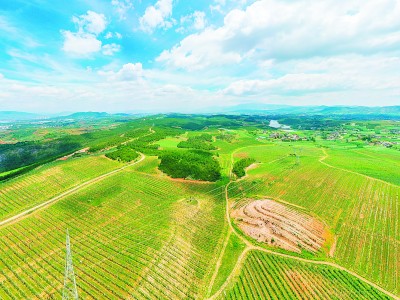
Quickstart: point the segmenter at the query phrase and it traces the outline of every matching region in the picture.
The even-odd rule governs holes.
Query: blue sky
[[[84,1],[0,0],[0,110],[14,110],[38,112],[85,111],[133,112],[146,111],[152,112],[167,111],[195,112],[248,103],[305,105],[400,105],[400,0],[335,1],[331,0],[229,0],[190,1],[176,0],[88,0]]]

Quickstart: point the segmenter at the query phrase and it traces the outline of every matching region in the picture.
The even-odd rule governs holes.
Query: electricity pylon
[[[76,300],[78,299],[78,295],[75,277],[72,260],[72,254],[70,246],[70,241],[68,229],[67,228],[66,237],[66,255],[65,272],[64,285],[62,295],[62,300],[69,300],[71,299]]]
[[[296,165],[300,165],[300,155],[302,151],[302,148],[299,148],[299,152],[298,150],[295,146],[294,151],[294,152],[296,159]]]

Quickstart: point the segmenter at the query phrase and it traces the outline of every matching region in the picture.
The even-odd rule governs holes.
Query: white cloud
[[[111,3],[114,7],[115,10],[119,16],[120,20],[125,20],[127,14],[130,9],[133,9],[133,5],[132,1],[128,0],[112,0]]]
[[[398,90],[398,82],[400,82],[400,73],[396,70],[400,70],[400,58],[396,57],[391,57],[371,56],[367,57],[352,55],[347,55],[338,57],[326,59],[318,58],[285,62],[281,62],[273,66],[274,70],[285,75],[263,79],[243,79],[232,82],[227,88],[223,90],[223,94],[239,96],[248,95],[278,95],[326,93],[327,95],[333,92],[344,91],[370,91],[371,93],[375,91],[381,91],[383,95],[391,92],[389,91]]]
[[[8,17],[12,17],[9,13],[7,18],[5,15],[0,15],[0,40],[5,41],[11,40],[16,43],[21,45],[25,48],[35,48],[43,45],[40,43],[32,37],[31,32],[29,32],[29,28],[26,28],[26,31],[18,25],[11,21]]]
[[[160,56],[156,58],[156,61],[165,63],[172,67],[190,70],[204,69],[206,67],[211,65],[216,66],[227,64],[236,64],[241,62],[242,58],[240,54],[221,47],[220,43],[225,37],[223,31],[215,31],[209,28],[202,32],[190,35],[181,41],[181,43],[170,50],[171,51],[166,50],[161,53]]]
[[[344,78],[329,74],[310,74],[301,73],[297,74],[287,74],[277,79],[259,80],[242,80],[236,81],[229,85],[224,91],[227,94],[235,95],[239,96],[253,94],[272,94],[277,93],[282,94],[285,92],[315,92],[330,89],[338,90],[350,87],[351,83]]]
[[[135,81],[140,80],[143,76],[143,68],[141,63],[127,63],[121,67],[121,69],[116,72],[112,71],[99,71],[98,74],[102,76],[104,76],[110,81]]]
[[[186,31],[185,29],[190,29],[201,30],[205,28],[206,26],[206,16],[204,12],[200,11],[195,11],[195,12],[189,15],[181,17],[180,23],[181,27],[177,29],[177,32],[181,32],[182,33]]]
[[[250,5],[245,9],[234,9],[225,16],[223,26],[216,28],[207,28],[201,33],[188,36],[172,49],[161,54],[157,60],[173,67],[191,69],[205,68],[214,65],[237,63],[247,59],[257,60],[272,59],[287,59],[348,53],[365,53],[397,49],[400,47],[400,0],[371,0],[367,2],[359,0],[339,1],[329,0],[323,1],[301,0],[295,1],[273,0],[259,0]]]
[[[111,56],[120,51],[120,45],[113,43],[111,44],[107,44],[102,47],[102,52],[104,55]]]
[[[195,29],[200,30],[205,28],[206,22],[205,17],[205,13],[200,11],[197,11],[193,13],[194,20],[193,25]]]
[[[158,0],[154,6],[148,6],[145,11],[144,15],[140,19],[140,26],[143,31],[150,32],[154,31],[157,28],[170,28],[173,24],[175,20],[169,20],[172,15],[172,8],[173,0]]]
[[[0,74],[0,79],[1,81],[4,77],[4,76],[1,72]]]
[[[248,2],[252,2],[255,0],[231,0],[228,2],[225,0],[215,0],[209,7],[211,12],[213,12],[215,11],[222,14],[229,8],[227,7],[234,8],[239,8],[245,6]],[[226,4],[230,3],[229,4],[229,5]]]
[[[126,81],[135,80],[141,78],[143,74],[143,70],[142,65],[141,63],[130,63],[123,65],[123,67],[117,72],[116,77],[119,80]]]
[[[118,32],[112,33],[114,32],[107,32],[105,36],[104,37],[105,39],[109,39],[113,38],[120,39],[122,38],[122,34],[121,34]]]
[[[107,21],[105,16],[92,11],[88,11],[87,14],[79,16],[78,17],[74,16],[72,19],[73,22],[78,25],[78,32],[84,32],[91,33],[97,35],[104,31],[107,25]]]
[[[100,51],[102,47],[102,42],[97,39],[95,35],[86,33],[75,33],[68,31],[61,31],[64,37],[64,41],[63,50],[66,52],[79,55],[86,55]]]
[[[77,32],[72,32],[68,30],[62,30],[61,32],[64,37],[63,51],[76,55],[85,56],[102,51],[103,54],[110,56],[114,54],[120,50],[120,46],[114,43],[110,44],[102,45],[102,43],[98,37],[102,32],[104,32],[107,26],[107,22],[106,18],[103,14],[99,14],[89,10],[87,13],[78,17],[74,16],[72,20],[78,27]],[[112,32],[108,32],[104,37],[106,39],[112,38],[114,36]],[[119,34],[115,33],[116,38],[120,36]]]

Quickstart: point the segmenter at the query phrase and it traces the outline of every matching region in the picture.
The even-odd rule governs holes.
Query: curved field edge
[[[230,190],[230,197],[234,197],[236,202],[242,202],[249,198],[256,199],[270,198],[304,207],[309,211],[318,216],[326,223],[337,236],[336,250],[333,254],[337,263],[380,285],[395,294],[399,293],[398,263],[400,256],[398,244],[399,236],[399,212],[398,200],[400,189],[393,185],[357,174],[330,167],[320,163],[321,153],[320,149],[309,146],[303,146],[299,165],[293,157],[287,156],[280,160],[269,162],[269,156],[265,153],[266,159],[262,160],[259,168],[248,171],[249,177],[233,184]],[[241,150],[251,155],[250,148]],[[258,156],[263,157],[262,151],[258,148]]]
[[[213,284],[211,292],[211,295],[215,294],[221,287],[228,278],[233,271],[236,264],[240,256],[243,252],[246,246],[236,234],[230,233],[227,245],[224,252],[222,257],[221,264],[218,270],[217,275]]]
[[[272,254],[263,253],[256,250],[250,250],[239,264],[240,269],[223,291],[218,292],[216,299],[392,299],[390,297],[366,283],[346,272],[330,266],[322,265],[316,265],[289,258],[282,257]]]
[[[323,161],[329,165],[353,172],[392,184],[400,186],[400,178],[398,170],[400,167],[400,153],[392,150],[369,148],[363,148],[359,149],[357,148],[343,149],[332,147],[324,150],[326,156]]]

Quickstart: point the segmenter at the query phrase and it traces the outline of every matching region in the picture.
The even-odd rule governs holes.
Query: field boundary
[[[226,202],[226,215],[228,220],[228,224],[231,230],[231,234],[235,234],[245,243],[246,247],[238,259],[232,271],[222,286],[214,294],[206,299],[211,300],[216,299],[232,281],[238,273],[238,271],[242,266],[247,256],[250,251],[258,251],[286,258],[308,263],[333,267],[345,272],[368,284],[393,299],[400,300],[400,297],[397,296],[365,278],[352,271],[333,262],[313,260],[282,253],[256,246],[249,240],[238,234],[232,224],[229,211],[229,199],[227,191],[227,187],[234,181],[232,179],[226,186],[225,198]],[[318,161],[332,168],[343,170],[339,168],[332,166],[322,161],[328,157],[328,155],[325,149],[321,149],[324,155]],[[345,171],[356,174],[391,185],[398,186],[376,178],[371,177],[355,172],[343,169],[344,172]],[[247,147],[243,147],[235,150],[231,153],[231,163],[233,167],[233,156],[237,151]]]
[[[319,160],[320,163],[330,168],[336,169],[342,171],[357,175],[361,176],[368,179],[386,184],[392,186],[399,188],[400,186],[378,178],[373,177],[354,171],[353,171],[343,168],[338,167],[330,164],[324,161],[326,159],[330,156],[329,155],[326,151],[325,149],[321,149],[323,153],[323,155]]]
[[[337,264],[325,261],[321,261],[311,260],[304,258],[292,256],[288,254],[281,253],[270,250],[257,246],[250,246],[248,245],[243,251],[237,261],[235,266],[226,281],[216,293],[207,299],[216,299],[223,291],[232,281],[237,274],[238,270],[242,267],[243,263],[247,256],[250,251],[258,251],[278,256],[303,262],[308,263],[319,265],[323,265],[333,267],[345,272],[351,275],[375,288],[393,299],[400,300],[400,297],[399,297],[368,280],[354,272],[347,269]]]
[[[123,170],[144,160],[146,155],[139,153],[141,157],[137,160],[132,163],[125,165],[120,168],[111,171],[91,179],[73,188],[66,191],[61,194],[33,207],[22,212],[14,216],[4,220],[0,222],[0,227],[16,222],[22,218],[38,210],[45,208],[61,199],[78,191],[81,189],[91,185],[103,179],[113,175]]]

